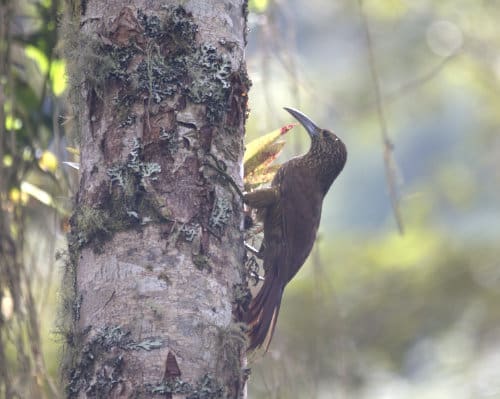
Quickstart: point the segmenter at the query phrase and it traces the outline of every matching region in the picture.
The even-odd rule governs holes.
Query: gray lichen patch
[[[159,104],[175,94],[179,94],[186,97],[194,103],[207,105],[207,118],[210,123],[216,123],[220,121],[226,109],[230,86],[231,66],[230,60],[219,54],[215,46],[207,43],[198,46],[190,35],[192,31],[188,29],[188,39],[161,43],[157,42],[148,51],[147,56],[138,66],[133,79],[137,81],[137,90],[148,95],[149,101]],[[168,57],[164,56],[165,43],[173,43],[172,48],[168,49]],[[167,29],[163,35],[169,37],[173,34]],[[182,30],[178,33],[182,39],[184,34]],[[157,37],[163,37],[160,31]]]
[[[212,210],[209,222],[209,226],[212,232],[218,236],[220,236],[223,234],[225,227],[229,220],[231,216],[232,212],[232,202],[222,197],[216,197]]]
[[[132,148],[129,154],[127,162],[122,165],[116,165],[107,169],[107,174],[110,178],[112,184],[116,183],[124,189],[129,194],[133,194],[128,191],[145,186],[147,178],[153,181],[157,179],[156,173],[161,172],[161,166],[157,163],[141,161],[141,153],[142,147],[138,138],[134,138],[132,144]],[[137,182],[138,180],[140,187],[134,187],[133,183]]]
[[[198,27],[193,18],[182,6],[164,6],[162,10],[153,15],[144,10],[135,11],[126,6],[115,20],[96,35],[82,33],[76,23],[68,22],[63,26],[64,38],[64,51],[68,64],[68,73],[70,77],[71,96],[77,118],[83,105],[82,88],[87,89],[87,93],[102,99],[111,92],[117,118],[116,126],[123,128],[135,123],[130,114],[134,104],[143,104],[145,99],[149,104],[162,104],[166,101],[173,101],[178,109],[184,108],[187,101],[205,106],[207,122],[211,124],[220,124],[229,104],[232,70],[231,61],[217,48],[215,43],[198,43]],[[99,121],[95,115],[91,115],[94,122]]]
[[[208,121],[215,124],[220,121],[226,109],[230,85],[231,62],[219,53],[214,45],[208,43],[198,44],[196,39],[198,28],[194,22],[192,16],[179,6],[174,8],[165,7],[166,14],[161,18],[156,15],[149,15],[140,10],[137,17],[149,41],[146,50],[146,56],[133,73],[132,80],[137,82],[137,90],[148,96],[150,102],[160,103],[176,94],[187,98],[194,103],[206,104]]]
[[[142,10],[138,10],[138,19],[145,32],[146,36],[154,39],[159,42],[172,43],[167,45],[175,52],[181,52],[193,46],[198,31],[198,27],[194,22],[191,15],[182,6],[173,7],[164,5],[163,9],[167,11],[166,17],[161,19],[156,15],[148,15]]]
[[[119,125],[118,127],[122,128],[134,125],[136,122],[136,118],[138,117],[134,114],[130,114],[125,117],[125,118]]]
[[[146,338],[141,341],[134,341],[131,337],[131,333],[118,326],[105,327],[94,332],[93,336],[84,344],[80,352],[80,357],[74,361],[73,365],[69,371],[68,385],[66,387],[66,393],[69,398],[77,397],[83,390],[88,397],[111,397],[112,393],[123,381],[125,351],[138,350],[150,351],[161,348],[163,344],[162,340],[154,337]]]
[[[191,82],[187,89],[187,94],[190,100],[196,103],[202,103],[207,105],[207,117],[210,123],[214,123],[219,122],[226,111],[230,85],[231,65],[229,60],[218,54],[216,48],[210,44],[204,44],[194,53],[192,59],[188,60],[188,64],[190,64],[189,75]]]
[[[142,392],[136,392],[141,397],[147,397],[142,395],[170,395],[174,394],[179,395],[185,395],[186,399],[229,399],[223,384],[214,377],[209,374],[205,374],[196,381],[196,384],[193,385],[183,380],[179,377],[171,378],[156,385],[148,384],[143,388]]]
[[[194,238],[199,235],[200,225],[198,224],[184,224],[180,229],[180,233],[184,240],[188,242],[193,242]]]
[[[157,53],[150,55],[139,64],[136,71],[138,80],[137,87],[139,91],[147,93],[149,100],[157,104],[177,93],[179,89],[178,81],[184,76],[184,70],[181,59],[168,62],[164,57]]]

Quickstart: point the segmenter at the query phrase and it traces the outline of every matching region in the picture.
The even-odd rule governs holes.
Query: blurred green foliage
[[[281,106],[299,107],[321,125],[331,127],[347,144],[350,153],[347,165],[325,201],[320,238],[306,265],[287,289],[275,336],[268,355],[254,359],[249,389],[249,398],[500,398],[500,314],[497,309],[500,293],[500,189],[500,93],[500,8],[492,1],[366,0],[362,2],[371,32],[384,113],[394,148],[405,234],[398,235],[393,219],[384,172],[381,137],[358,1],[295,0],[291,2],[250,0],[248,66],[254,84],[250,96],[251,114],[246,127],[249,140],[291,122]],[[0,207],[0,256],[2,312],[0,318],[0,397],[55,397],[59,345],[54,334],[58,271],[53,260],[56,249],[64,245],[63,233],[70,202],[73,172],[60,166],[67,157],[66,146],[72,143],[61,115],[70,115],[64,104],[64,62],[57,54],[59,2],[53,1],[0,1]],[[281,161],[306,149],[309,143],[301,127],[290,131]]]
[[[345,397],[368,398],[500,398],[500,317],[496,308],[500,293],[500,212],[500,142],[498,132],[500,125],[500,82],[499,29],[496,23],[500,10],[492,1],[361,1],[370,29],[385,118],[394,148],[399,195],[405,235],[398,235],[391,210],[384,171],[383,148],[358,1],[325,2],[317,0],[288,3],[270,2],[264,17],[251,19],[248,61],[254,85],[250,97],[251,112],[247,131],[251,135],[290,121],[281,106],[299,107],[321,125],[331,127],[347,144],[349,155],[347,165],[325,200],[320,239],[308,261],[286,291],[275,336],[268,355],[254,361],[249,398],[326,398]],[[293,129],[284,150],[286,158],[308,149],[307,135],[300,129]]]
[[[0,398],[58,398],[57,375],[59,342],[55,342],[53,333],[56,328],[55,311],[57,304],[58,271],[55,262],[55,250],[64,245],[63,226],[70,209],[71,177],[59,166],[64,157],[68,138],[58,117],[66,112],[62,95],[65,88],[64,63],[55,50],[58,42],[57,21],[60,11],[60,1],[22,1],[0,1],[0,300],[1,304],[0,323]]]

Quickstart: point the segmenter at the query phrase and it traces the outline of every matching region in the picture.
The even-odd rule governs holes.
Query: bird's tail
[[[271,269],[270,273],[266,273],[263,285],[257,295],[253,298],[245,315],[244,320],[249,326],[248,336],[250,341],[248,351],[251,351],[262,346],[265,342],[265,350],[267,351],[273,335],[279,313],[282,296],[284,288],[280,282],[278,276]]]

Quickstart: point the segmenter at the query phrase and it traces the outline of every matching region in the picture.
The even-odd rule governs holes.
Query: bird
[[[243,320],[247,325],[248,344],[247,352],[253,351],[265,345],[265,353],[268,349],[275,329],[285,287],[303,265],[312,249],[320,222],[323,201],[332,184],[343,169],[347,159],[347,150],[345,145],[337,135],[330,131],[319,127],[308,117],[296,109],[284,107],[306,130],[311,140],[310,148],[305,154],[293,158],[282,164],[276,173],[269,187],[245,193],[243,199],[248,207],[256,209],[258,218],[263,222],[264,237],[257,256],[263,260],[264,280],[261,288],[251,301],[243,315]]]

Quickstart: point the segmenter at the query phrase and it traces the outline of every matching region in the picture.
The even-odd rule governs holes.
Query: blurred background
[[[249,398],[437,398],[500,398],[500,87],[500,7],[492,0],[363,0],[250,0],[249,30],[247,54],[248,71],[253,82],[247,131],[248,141],[292,121],[282,106],[298,107],[320,125],[336,131],[350,150],[347,165],[326,197],[318,240],[305,266],[287,288],[275,336],[267,356],[253,359]],[[78,161],[65,148],[74,144],[65,94],[64,66],[57,49],[60,0],[0,1],[0,113],[2,141],[0,148],[0,297],[0,378],[8,376],[20,389],[36,375],[31,391],[55,398],[60,340],[57,334],[57,293],[61,267],[55,259],[65,245],[64,236],[71,207],[70,194],[76,185],[76,173],[60,163]],[[288,133],[283,160],[307,150],[308,137],[299,126]]]

